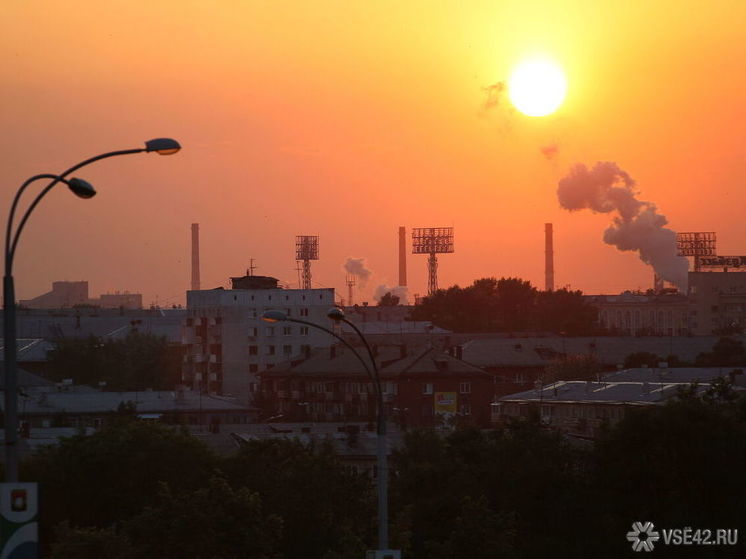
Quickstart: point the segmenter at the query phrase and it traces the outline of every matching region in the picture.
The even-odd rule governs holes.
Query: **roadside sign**
[[[0,559],[38,559],[39,554],[38,547],[38,485],[34,483],[0,483]]]

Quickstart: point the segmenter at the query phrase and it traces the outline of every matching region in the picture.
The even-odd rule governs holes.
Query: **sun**
[[[536,117],[549,115],[558,109],[565,97],[567,90],[567,81],[560,67],[551,61],[539,59],[525,61],[518,65],[510,77],[508,83],[508,92],[510,100],[518,110],[527,115]]]

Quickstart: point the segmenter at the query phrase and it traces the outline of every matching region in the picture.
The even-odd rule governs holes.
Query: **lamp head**
[[[85,199],[89,199],[95,196],[96,192],[93,186],[88,182],[82,179],[78,178],[73,178],[65,182],[73,193],[79,197]]]
[[[274,310],[268,310],[263,313],[261,317],[262,320],[268,322],[272,323],[284,321],[288,318],[286,314],[280,311]]]
[[[176,140],[169,138],[157,138],[145,142],[145,152],[156,152],[162,155],[169,155],[178,152],[181,148],[180,144]]]
[[[327,313],[327,317],[336,322],[339,322],[345,319],[345,315],[343,310],[336,307],[332,307]]]

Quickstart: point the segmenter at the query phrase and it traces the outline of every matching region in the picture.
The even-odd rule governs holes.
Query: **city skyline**
[[[371,277],[356,297],[368,301],[378,285],[398,283],[397,228],[406,225],[409,253],[413,227],[455,227],[455,252],[440,258],[439,285],[466,285],[483,276],[516,276],[544,286],[544,223],[554,223],[555,284],[596,294],[651,287],[653,272],[632,253],[621,253],[601,240],[610,216],[562,210],[556,196],[558,182],[577,164],[613,161],[635,180],[639,200],[655,203],[675,231],[717,231],[720,254],[744,254],[741,207],[746,137],[741,101],[746,95],[746,47],[740,23],[746,16],[746,5],[718,2],[704,8],[694,3],[570,3],[475,2],[468,5],[423,3],[358,5],[330,2],[315,4],[189,3],[161,2],[144,10],[140,4],[77,2],[7,2],[0,6],[3,126],[1,178],[6,201],[25,177],[42,172],[60,172],[72,163],[105,150],[132,147],[151,137],[174,136],[184,147],[177,159],[153,156],[107,161],[80,173],[100,194],[84,204],[59,189],[31,220],[16,262],[17,298],[28,299],[47,291],[53,280],[89,280],[93,292],[141,291],[144,303],[183,304],[190,281],[190,223],[200,223],[202,288],[224,286],[229,277],[242,275],[254,257],[257,273],[295,284],[294,236],[320,236],[320,260],[313,263],[314,286],[335,287],[344,298],[346,258],[365,258]],[[536,53],[552,58],[564,71],[569,86],[564,104],[550,116],[528,117],[515,110],[501,88],[519,62]],[[408,254],[409,295],[427,293],[426,257]]]

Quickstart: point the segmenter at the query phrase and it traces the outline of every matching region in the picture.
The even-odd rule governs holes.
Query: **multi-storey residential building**
[[[313,347],[327,347],[335,340],[321,330],[291,322],[266,323],[260,319],[266,310],[279,310],[291,317],[332,328],[331,321],[325,316],[334,303],[334,290],[330,288],[318,289],[282,289],[277,279],[263,276],[245,276],[232,279],[232,289],[187,291],[187,316],[184,322],[182,343],[186,345],[182,380],[196,389],[215,394],[235,396],[241,401],[249,400],[258,387],[257,373],[299,355]]]

